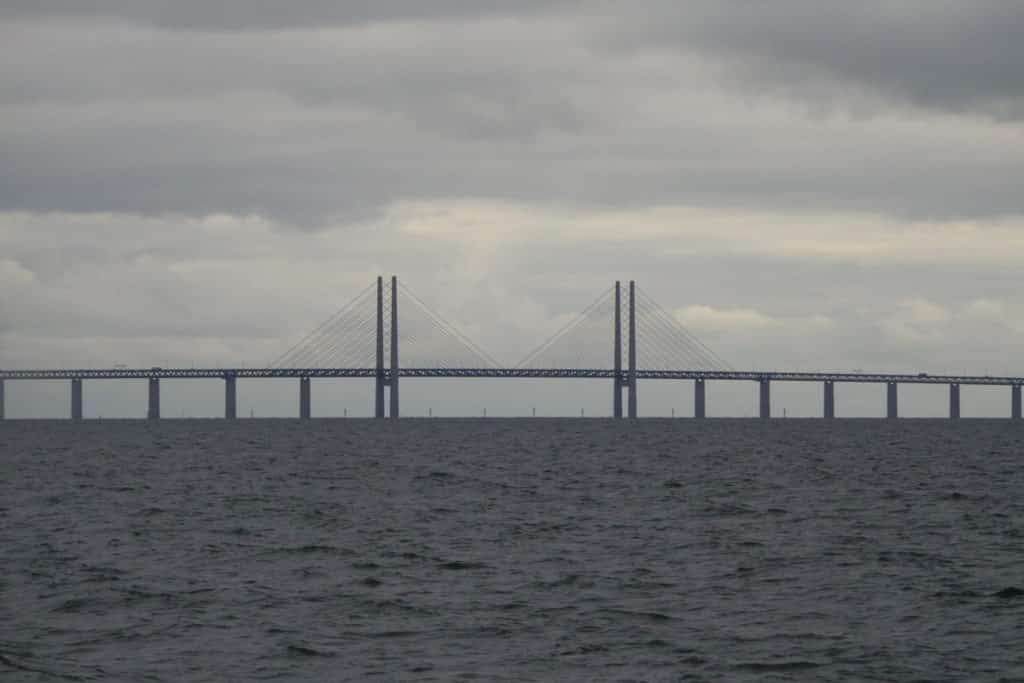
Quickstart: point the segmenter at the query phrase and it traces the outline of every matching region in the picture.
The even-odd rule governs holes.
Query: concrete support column
[[[236,379],[233,375],[229,375],[225,377],[225,418],[230,420],[237,419],[237,402]]]
[[[833,381],[826,380],[823,385],[824,389],[824,409],[823,414],[824,418],[830,420],[835,418],[835,387]]]
[[[706,418],[706,383],[704,379],[696,379],[694,383],[694,416],[697,420]]]
[[[613,387],[613,417],[618,419],[623,417],[622,402],[622,384],[621,380],[622,366],[621,306],[621,282],[616,280],[615,284],[613,344],[613,366],[614,370]]]
[[[398,312],[397,289],[397,278],[392,275],[391,284],[391,310],[390,349],[390,410],[389,414],[392,419],[397,419],[399,415],[399,366],[398,343]]]
[[[637,418],[637,347],[636,324],[635,287],[635,281],[631,280],[629,284],[629,327],[628,372],[628,386],[629,390],[628,401],[628,418]]]
[[[83,419],[83,381],[79,378],[71,379],[71,419],[77,421]]]
[[[759,382],[759,415],[761,419],[768,419],[771,417],[770,382],[769,378],[762,378]]]
[[[1014,419],[1022,419],[1021,385],[1013,385],[1011,388],[1011,417]]]
[[[0,378],[0,420],[5,420],[5,389],[4,380]]]
[[[960,385],[953,383],[949,385],[949,415],[950,419],[960,419]]]
[[[381,418],[385,417],[385,406],[384,391],[385,385],[384,362],[383,300],[383,277],[377,276],[377,300],[376,353],[375,418]]]
[[[160,402],[160,382],[159,378],[151,377],[148,383],[148,403],[147,418],[153,420],[160,419],[161,415]]]
[[[895,382],[887,382],[886,415],[888,419],[896,419],[898,416],[898,384]]]
[[[300,419],[311,419],[311,382],[310,378],[300,378]]]

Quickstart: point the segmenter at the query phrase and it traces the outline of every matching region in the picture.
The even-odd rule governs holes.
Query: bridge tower
[[[383,277],[377,277],[376,322],[376,364],[375,417],[379,419],[385,416],[384,388],[385,384],[384,361],[383,295]]]
[[[398,305],[397,276],[391,276],[391,305],[390,328],[390,374],[388,379],[390,400],[390,419],[397,419],[399,415],[399,365],[398,342]]]
[[[628,360],[628,418],[637,418],[637,353],[636,302],[635,281],[631,280],[629,284],[629,337]]]
[[[377,277],[376,341],[376,364],[375,417],[379,419],[386,417],[385,404],[385,387],[389,388],[389,416],[396,420],[399,416],[399,391],[398,387],[399,365],[398,340],[398,285],[396,276],[391,277],[390,323],[389,327],[390,357],[387,370],[385,366],[384,349],[385,330],[384,319],[384,284],[382,275]]]
[[[619,419],[623,417],[622,390],[629,384],[623,379],[622,368],[622,326],[621,303],[621,282],[616,280],[614,297],[613,364],[614,373],[613,384],[613,417]]]

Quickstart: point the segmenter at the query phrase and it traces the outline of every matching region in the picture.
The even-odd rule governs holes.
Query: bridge
[[[940,384],[949,386],[949,418],[960,418],[960,386],[969,385],[1009,387],[1011,419],[1022,418],[1021,388],[1024,377],[1005,377],[911,373],[792,372],[735,370],[630,281],[625,295],[619,281],[513,367],[501,365],[392,276],[387,297],[383,276],[265,368],[208,368],[0,369],[0,421],[5,418],[5,381],[62,380],[70,382],[70,418],[83,419],[84,381],[103,379],[148,379],[148,419],[160,419],[160,380],[221,378],[225,384],[224,418],[237,418],[237,378],[299,379],[299,418],[311,418],[311,380],[323,378],[374,378],[374,413],[376,418],[400,417],[399,380],[421,378],[580,379],[611,380],[612,417],[637,418],[638,380],[692,380],[695,419],[707,417],[706,385],[713,381],[754,382],[758,387],[760,419],[771,418],[771,385],[778,382],[810,382],[822,384],[823,418],[836,418],[835,384],[840,383],[870,383],[886,385],[886,417],[898,418],[898,387],[902,384]],[[400,365],[400,350],[407,364]]]

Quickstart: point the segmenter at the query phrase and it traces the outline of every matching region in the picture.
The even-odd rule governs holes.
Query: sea
[[[387,421],[356,419],[291,420],[9,421],[0,423],[0,682],[49,681],[1024,681],[1024,425],[1008,420],[951,420],[423,419]]]

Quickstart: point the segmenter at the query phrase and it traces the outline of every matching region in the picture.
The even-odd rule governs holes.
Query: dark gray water
[[[776,421],[420,420],[392,424],[360,420],[311,421],[0,422],[0,681],[484,680],[489,681],[861,680],[900,681],[1024,680],[1024,449],[1024,425],[1004,421]]]

